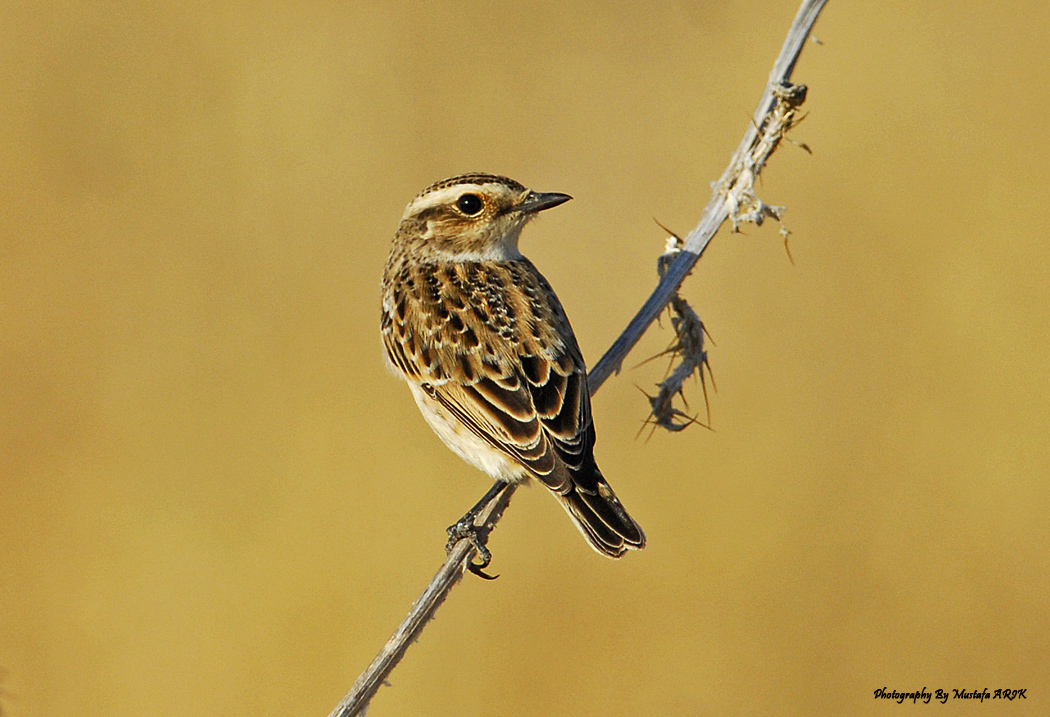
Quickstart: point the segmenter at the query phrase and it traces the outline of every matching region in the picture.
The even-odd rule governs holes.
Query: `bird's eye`
[[[457,200],[456,205],[460,211],[469,216],[478,214],[483,209],[483,203],[481,199],[478,195],[469,193],[463,195]]]

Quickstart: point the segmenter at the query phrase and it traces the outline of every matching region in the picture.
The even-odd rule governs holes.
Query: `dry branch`
[[[609,376],[618,371],[625,357],[672,298],[723,222],[731,218],[735,230],[742,221],[760,223],[768,216],[779,220],[780,208],[766,205],[754,194],[754,181],[788,129],[797,121],[797,112],[805,97],[806,88],[788,82],[810,31],[827,0],[803,0],[748,130],[719,181],[713,184],[713,194],[698,225],[685,237],[682,247],[668,267],[657,287],[624,331],[587,375],[592,397]],[[441,567],[399,628],[329,717],[350,717],[363,713],[372,697],[447,596],[475,555],[477,550],[469,540],[463,538],[452,549]],[[490,532],[509,503],[515,487],[511,486],[491,501],[479,514],[475,524]]]

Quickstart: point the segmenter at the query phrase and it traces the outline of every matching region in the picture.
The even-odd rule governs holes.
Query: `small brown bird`
[[[617,559],[628,549],[643,549],[646,538],[637,523],[628,515],[597,466],[593,454],[595,439],[584,360],[565,312],[550,285],[530,261],[519,252],[518,241],[523,226],[540,212],[572,199],[566,194],[532,192],[509,178],[480,173],[457,176],[429,186],[406,207],[383,274],[381,330],[387,359],[408,384],[425,420],[452,451],[497,480],[497,485],[537,478],[553,492],[591,546],[601,554]],[[485,564],[489,553],[479,544]],[[463,526],[470,514],[449,532]]]

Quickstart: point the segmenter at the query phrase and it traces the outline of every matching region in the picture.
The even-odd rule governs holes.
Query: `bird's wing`
[[[592,462],[593,435],[584,361],[565,313],[549,285],[528,260],[500,263],[419,264],[405,270],[386,291],[381,325],[387,358],[407,379],[417,384],[484,441],[521,462],[526,468],[559,493],[570,491],[570,476],[558,468],[559,461],[590,490],[596,489],[586,464]]]
[[[521,371],[505,376],[481,376],[470,384],[453,381],[440,384],[422,383],[423,390],[451,413],[476,435],[518,461],[552,490],[562,494],[569,492],[576,481],[574,475],[588,460],[592,461],[593,431],[590,427],[585,375],[580,372],[560,373],[558,365],[548,365],[544,382],[535,385]],[[547,363],[537,357],[528,357],[540,364]]]
[[[627,549],[644,547],[645,537],[640,528],[626,512],[593,460],[595,434],[591,420],[585,373],[581,361],[577,364],[566,355],[561,362],[534,356],[522,357],[520,370],[509,376],[483,376],[469,384],[451,381],[440,384],[421,383],[422,389],[473,433],[495,448],[512,457],[556,494],[592,547],[610,557],[620,557]]]

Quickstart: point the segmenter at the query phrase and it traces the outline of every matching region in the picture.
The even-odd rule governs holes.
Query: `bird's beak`
[[[517,209],[524,214],[533,214],[559,205],[568,201],[573,198],[567,194],[559,193],[539,193],[530,191],[522,202],[518,205]]]

